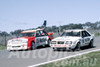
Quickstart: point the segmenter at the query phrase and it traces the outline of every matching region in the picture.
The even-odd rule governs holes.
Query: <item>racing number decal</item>
[[[40,38],[40,42],[45,42],[46,40],[46,38]]]
[[[90,40],[90,38],[86,38],[85,41],[85,42],[89,42]]]
[[[36,39],[36,44],[40,45],[39,44],[39,38]]]
[[[41,43],[46,42],[46,38],[37,38],[36,41],[37,44]]]
[[[82,43],[84,43],[84,39],[82,39]]]
[[[90,39],[91,38],[85,38],[81,40],[83,42],[81,43],[88,44],[90,40]]]

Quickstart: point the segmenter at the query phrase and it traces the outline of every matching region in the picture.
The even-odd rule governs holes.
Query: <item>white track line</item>
[[[95,49],[97,50],[92,50],[87,52],[81,53],[74,55],[73,55],[66,57],[54,60],[50,61],[37,64],[29,66],[27,67],[35,67],[46,64],[53,62],[54,62],[67,59],[70,58],[78,56],[85,54],[87,54],[93,52],[100,51],[100,49]]]

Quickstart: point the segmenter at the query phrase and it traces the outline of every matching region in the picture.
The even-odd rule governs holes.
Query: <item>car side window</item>
[[[86,30],[85,32],[86,36],[91,36]]]
[[[40,32],[41,36],[46,36],[48,34],[46,32],[41,30]]]
[[[85,31],[84,31],[82,31],[82,37],[87,37],[91,35],[87,32]]]
[[[36,31],[36,37],[40,37],[41,35],[39,31]]]
[[[86,33],[83,31],[82,32],[82,37],[87,37]]]

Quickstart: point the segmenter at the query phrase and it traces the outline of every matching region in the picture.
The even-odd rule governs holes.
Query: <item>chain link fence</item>
[[[7,45],[7,41],[13,38],[15,38],[15,36],[0,36],[0,46],[3,45]]]

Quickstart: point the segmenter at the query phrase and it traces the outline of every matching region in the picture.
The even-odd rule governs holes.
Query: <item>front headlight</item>
[[[69,44],[68,45],[72,44],[72,41],[66,41],[65,44]]]
[[[56,44],[56,41],[51,41],[51,44]]]

